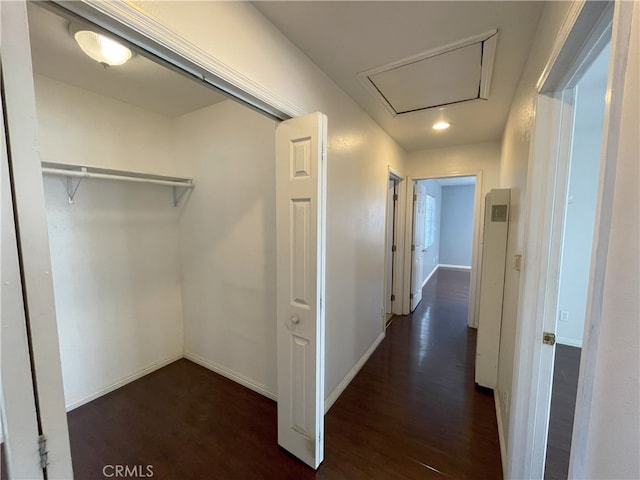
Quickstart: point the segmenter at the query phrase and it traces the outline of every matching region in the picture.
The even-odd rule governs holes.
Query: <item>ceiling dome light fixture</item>
[[[70,24],[68,29],[84,53],[94,60],[105,66],[113,66],[122,65],[128,61],[133,56],[133,52],[127,47],[108,37],[90,30],[83,26],[76,24]]]
[[[450,127],[450,123],[445,121],[440,121],[436,123],[435,123],[432,128],[436,130],[444,130]]]

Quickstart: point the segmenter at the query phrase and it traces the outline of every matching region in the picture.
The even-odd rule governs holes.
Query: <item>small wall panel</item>
[[[291,278],[291,304],[302,308],[309,309],[310,302],[309,295],[310,242],[310,226],[311,202],[309,198],[302,199],[292,199],[291,204]]]
[[[291,402],[291,424],[293,429],[300,434],[310,437],[309,429],[310,431],[309,407],[310,403],[307,373],[308,369],[308,359],[310,351],[308,340],[294,335],[291,335],[291,350],[291,393],[292,397]]]
[[[290,153],[291,175],[292,180],[310,177],[311,161],[311,139],[307,137],[305,138],[297,139],[290,142]]]

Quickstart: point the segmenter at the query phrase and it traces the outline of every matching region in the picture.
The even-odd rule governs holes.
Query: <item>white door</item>
[[[278,444],[314,469],[318,468],[323,459],[324,448],[324,297],[326,165],[327,117],[319,112],[282,122],[276,130],[276,207],[277,239],[277,324],[278,390]]]
[[[509,223],[510,189],[495,189],[486,195],[482,267],[480,297],[479,319],[477,337],[475,375],[475,382],[479,385],[489,388],[495,388],[497,384],[498,362],[501,331],[508,230]]]
[[[423,256],[425,233],[426,190],[424,186],[417,181],[414,185],[414,193],[413,200],[414,204],[412,249],[412,275],[410,301],[411,301],[411,311],[415,310],[422,298],[423,262]]]
[[[8,273],[8,280],[11,284],[5,296],[5,287],[2,294],[2,327],[25,318],[30,331],[31,363],[37,383],[37,410],[39,414],[39,426],[46,440],[47,460],[47,477],[58,479],[73,478],[57,332],[46,216],[40,159],[37,150],[36,113],[26,8],[25,1],[0,2],[0,29],[2,52],[1,60],[4,89],[4,109],[9,148],[8,156],[13,192],[17,243],[12,245],[10,231],[5,238],[5,227],[9,227],[13,219],[5,220],[7,203],[3,192],[2,274]],[[8,376],[24,374],[21,370],[24,359],[14,365],[5,363],[7,352],[2,348],[2,378],[5,394],[8,440],[11,467],[15,466],[18,458],[27,456],[39,466],[38,447],[31,437],[26,444],[17,444],[16,427],[26,429],[24,433],[32,436],[33,422],[30,414],[20,418],[12,416],[9,401],[15,393],[7,390],[20,382]],[[11,291],[16,289],[15,265],[20,258],[20,279],[24,305],[22,313],[16,310],[20,302]],[[33,403],[34,399],[27,386],[22,385],[24,408]],[[25,479],[42,477],[42,471],[31,474],[34,468],[24,465]],[[24,332],[14,330],[16,340],[22,342]],[[15,470],[11,474],[13,478],[19,478]],[[6,318],[4,313],[15,312]],[[7,184],[3,177],[3,191]],[[2,336],[3,348],[7,340]],[[12,419],[20,422],[12,426]],[[8,237],[8,245],[3,244]]]

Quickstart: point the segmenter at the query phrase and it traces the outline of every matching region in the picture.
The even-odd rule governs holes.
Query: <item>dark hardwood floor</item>
[[[103,468],[108,465],[153,466],[153,479],[441,479],[500,479],[502,472],[493,395],[474,386],[475,330],[466,327],[469,276],[467,272],[440,270],[427,284],[421,304],[412,315],[394,318],[385,339],[325,417],[325,460],[316,473],[276,446],[276,403],[187,360],[180,360],[73,411],[68,414],[74,470],[78,480],[104,479]]]
[[[4,447],[4,443],[0,445],[0,479],[9,477],[8,476],[6,464]]]
[[[581,348],[557,344],[556,347],[548,437],[544,479],[549,480],[566,480],[568,476],[570,451],[579,373]]]

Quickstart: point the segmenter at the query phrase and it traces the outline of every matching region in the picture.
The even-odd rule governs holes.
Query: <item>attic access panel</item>
[[[488,98],[489,88],[497,38],[497,29],[484,34],[457,42],[358,74],[359,78],[369,90],[385,107],[394,116],[466,101]]]

